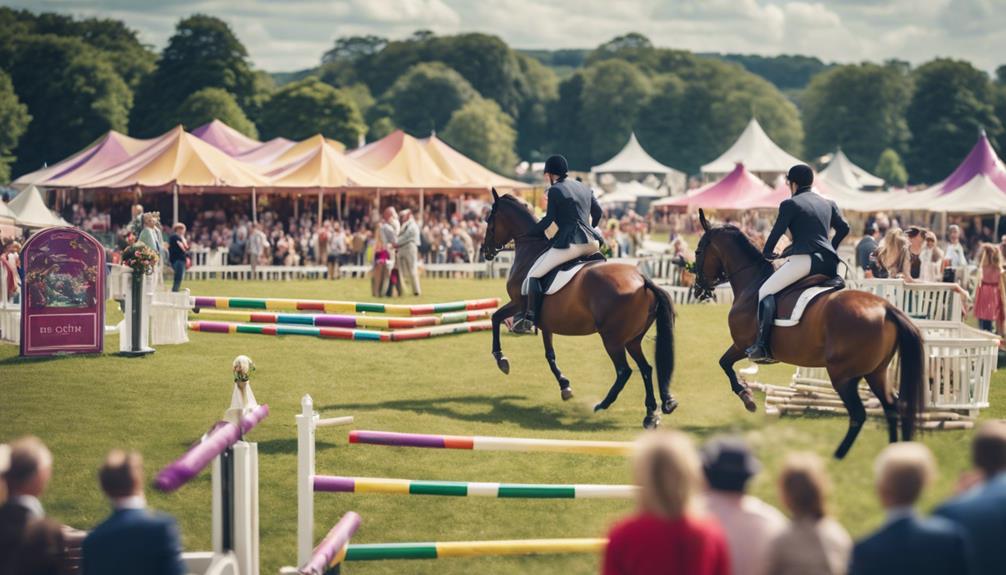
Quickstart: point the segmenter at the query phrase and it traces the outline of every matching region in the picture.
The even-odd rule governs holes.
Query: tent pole
[[[423,223],[425,203],[425,197],[424,188],[420,188],[419,193],[419,209],[418,222],[421,227]]]
[[[336,211],[337,219],[340,223],[343,219],[342,214],[342,203],[343,195],[340,191],[336,191],[336,197],[335,195],[336,203]]]
[[[993,236],[993,243],[998,243],[999,239],[999,229],[1001,213],[996,212],[994,217]]]
[[[294,196],[294,218],[295,222],[299,220],[299,212],[301,197],[299,193]]]
[[[179,222],[179,191],[177,181],[173,186],[173,196],[172,200],[173,214],[173,225],[177,225]]]
[[[323,191],[320,187],[318,190],[317,219],[317,225],[319,229],[322,225],[323,217]]]
[[[252,187],[252,208],[253,224],[257,224],[257,192],[255,187]]]

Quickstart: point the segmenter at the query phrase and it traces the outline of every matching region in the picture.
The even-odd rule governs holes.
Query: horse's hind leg
[[[642,335],[626,344],[626,349],[631,357],[636,363],[644,382],[646,416],[643,422],[644,428],[649,429],[657,427],[660,422],[660,417],[657,410],[657,404],[654,395],[654,388],[652,378],[652,368],[647,361],[642,349],[641,343]],[[669,395],[668,396],[668,401],[674,401]]]
[[[898,411],[896,401],[896,397],[893,397],[887,385],[888,367],[887,362],[884,365],[872,373],[867,375],[866,379],[873,393],[880,401],[888,427],[889,437],[889,442],[893,443],[898,441]]]
[[[733,345],[720,357],[719,364],[727,376],[730,382],[732,391],[741,399],[744,404],[746,410],[753,413],[758,409],[750,389],[739,381],[736,372],[733,367],[736,362],[747,357],[745,352]]]
[[[543,344],[545,351],[545,356],[551,370],[558,383],[560,389],[562,400],[566,401],[573,397],[573,393],[568,378],[565,377],[557,365],[553,343],[553,335],[551,331],[541,330]]]
[[[866,412],[859,393],[858,384],[861,378],[857,376],[843,380],[832,380],[833,386],[838,393],[849,414],[850,420],[849,427],[846,435],[834,454],[835,459],[843,459],[851,448],[866,420]]]
[[[615,401],[632,373],[625,356],[625,350],[624,343],[620,341],[609,341],[602,332],[602,338],[606,350],[613,363],[616,370],[616,379],[603,400],[594,406],[594,412],[606,409]]]

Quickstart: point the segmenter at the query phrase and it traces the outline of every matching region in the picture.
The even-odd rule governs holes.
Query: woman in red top
[[[698,454],[687,436],[678,432],[648,432],[640,439],[634,467],[636,483],[639,487],[639,510],[637,514],[621,521],[611,529],[604,558],[603,575],[729,575],[730,569],[728,549],[725,538],[715,519],[702,514],[698,498],[702,488],[702,472]]]

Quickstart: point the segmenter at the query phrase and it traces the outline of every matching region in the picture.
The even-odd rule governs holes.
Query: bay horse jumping
[[[844,289],[818,295],[807,307],[797,325],[790,327],[774,327],[770,344],[773,356],[780,361],[797,366],[826,368],[834,388],[848,411],[850,420],[848,432],[834,454],[837,459],[843,458],[852,446],[866,419],[866,413],[857,386],[864,377],[881,404],[887,421],[890,443],[898,441],[898,422],[900,417],[902,440],[909,441],[913,437],[918,417],[924,408],[923,383],[924,357],[921,333],[907,315],[885,300],[867,292]],[[746,386],[739,382],[732,365],[746,357],[745,350],[756,340],[758,288],[773,271],[773,266],[739,228],[729,225],[712,227],[700,209],[700,223],[705,231],[695,251],[695,295],[701,299],[708,299],[717,284],[728,280],[734,293],[734,302],[729,312],[728,321],[733,343],[718,362],[730,381],[733,391],[739,395],[749,411],[755,411],[756,407]],[[901,362],[899,393],[888,384],[888,366],[897,351]],[[798,297],[798,290],[778,294],[780,302]]]
[[[608,408],[617,398],[632,373],[626,358],[626,351],[636,363],[644,382],[646,415],[643,422],[645,428],[657,427],[660,419],[653,389],[652,369],[643,352],[641,342],[649,329],[656,321],[656,373],[661,402],[660,409],[664,414],[671,414],[678,404],[669,391],[674,364],[673,329],[674,315],[673,306],[668,294],[645,277],[633,265],[609,262],[598,262],[586,266],[555,294],[544,296],[538,320],[547,362],[559,385],[562,400],[573,398],[572,387],[557,365],[552,341],[553,335],[587,335],[599,333],[616,372],[616,379],[604,399],[593,407],[595,412]],[[508,194],[501,197],[493,190],[494,201],[487,222],[486,236],[482,248],[482,256],[489,262],[511,241],[515,244],[514,261],[507,278],[507,289],[510,300],[492,315],[492,354],[504,375],[509,373],[509,361],[502,353],[500,341],[500,324],[523,308],[522,282],[534,262],[550,245],[543,235],[528,235],[536,223],[534,215],[522,201]]]

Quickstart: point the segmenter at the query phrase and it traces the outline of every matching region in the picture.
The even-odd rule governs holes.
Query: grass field
[[[613,370],[597,337],[556,339],[557,358],[578,396],[563,404],[537,338],[504,336],[503,346],[513,365],[510,376],[500,374],[491,359],[488,332],[402,343],[346,342],[291,336],[192,334],[189,345],[159,347],[152,356],[130,359],[113,356],[19,360],[15,346],[0,346],[0,442],[29,432],[44,438],[55,454],[54,480],[43,501],[49,514],[82,529],[91,528],[109,512],[97,486],[95,471],[107,449],[124,446],[144,452],[148,477],[180,453],[222,415],[230,400],[230,363],[237,354],[248,354],[258,366],[251,379],[258,400],[271,406],[271,415],[250,436],[260,448],[262,573],[276,573],[279,566],[296,562],[296,432],[294,421],[302,394],[310,393],[323,416],[356,415],[356,428],[406,432],[629,440],[639,432],[643,414],[641,380],[635,375],[611,411],[594,415],[590,409],[613,381]],[[320,538],[345,510],[358,510],[364,518],[356,542],[603,536],[609,523],[632,510],[630,501],[511,500],[334,494],[316,496],[316,536]],[[828,457],[848,425],[843,417],[770,418],[745,412],[715,362],[728,344],[724,306],[680,306],[676,330],[678,361],[672,387],[681,407],[663,425],[684,430],[700,440],[722,433],[744,433],[767,467],[752,485],[755,493],[776,504],[773,478],[787,450],[810,450]],[[564,483],[628,483],[628,463],[620,458],[542,454],[479,453],[347,446],[345,427],[318,430],[318,473],[473,481]],[[886,442],[880,422],[870,421],[847,460],[828,463],[835,485],[832,510],[854,535],[863,535],[883,520],[871,486],[871,461]],[[497,558],[353,564],[349,573],[595,573],[598,559],[587,555],[531,558]],[[298,297],[368,300],[370,286],[364,279],[333,282],[190,282],[195,295]],[[210,547],[210,477],[207,472],[171,496],[148,491],[150,504],[179,518],[186,550],[202,550]],[[967,467],[969,432],[932,432],[922,438],[938,456],[942,477],[926,499],[927,507],[951,493],[958,474]],[[424,296],[401,301],[431,302],[503,295],[502,281],[426,280]],[[1006,417],[1006,385],[1002,371],[994,377],[988,417]],[[773,365],[758,376],[765,382],[786,383],[793,369]],[[107,339],[106,349],[117,350],[117,338]]]

